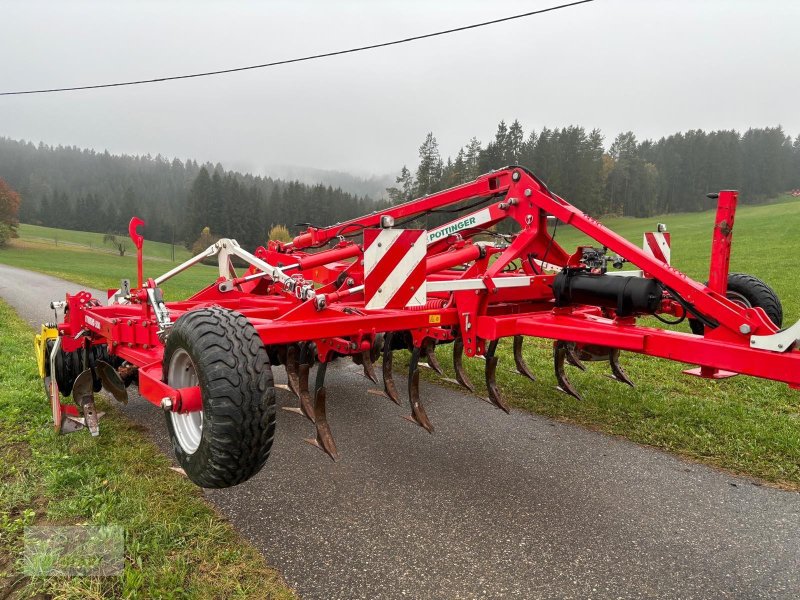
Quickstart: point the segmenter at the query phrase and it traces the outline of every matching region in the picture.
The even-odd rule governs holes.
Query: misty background
[[[791,136],[800,131],[797,27],[800,2],[598,0],[589,4],[480,29],[373,51],[242,73],[134,87],[0,98],[0,136],[134,154],[156,154],[222,163],[227,168],[280,177],[309,177],[303,167],[380,177],[378,187],[393,179],[402,164],[415,165],[419,146],[428,130],[436,134],[442,156],[453,155],[473,137],[490,140],[500,119],[518,119],[527,130],[576,124],[604,131],[606,148],[618,132],[632,130],[640,140],[692,129],[738,129],[781,125]],[[550,6],[558,2],[537,1],[343,2],[194,2],[3,2],[4,33],[0,40],[0,91],[98,83],[233,67],[395,39]]]

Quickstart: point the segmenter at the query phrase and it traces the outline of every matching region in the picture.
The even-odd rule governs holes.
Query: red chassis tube
[[[540,180],[521,167],[511,167],[482,176],[469,183],[328,228],[310,228],[287,245],[273,242],[254,253],[266,265],[280,267],[299,282],[310,273],[315,286],[315,298],[300,298],[294,289],[270,276],[254,263],[243,277],[223,277],[187,300],[166,303],[172,322],[188,311],[214,305],[237,310],[249,319],[267,347],[306,341],[316,342],[319,361],[326,362],[338,354],[356,354],[369,347],[379,333],[407,331],[418,346],[427,338],[446,342],[461,334],[467,356],[483,353],[486,342],[515,334],[604,346],[785,382],[800,387],[800,352],[793,346],[780,352],[752,347],[751,336],[770,336],[778,330],[761,308],[744,308],[726,299],[722,282],[726,281],[736,200],[735,192],[721,192],[714,238],[710,286],[702,285],[651,256],[551,192]],[[536,265],[543,263],[564,268],[581,267],[581,249],[569,254],[548,232],[547,216],[556,217],[632,263],[691,306],[711,324],[703,337],[636,325],[635,317],[617,317],[612,310],[589,306],[556,308],[552,289],[553,275]],[[129,303],[102,306],[88,295],[68,296],[69,315],[58,327],[72,351],[81,343],[74,338],[88,331],[92,344],[107,343],[110,353],[139,368],[140,393],[156,405],[168,397],[174,411],[198,410],[201,404],[199,388],[174,389],[164,382],[161,370],[163,351],[156,317],[145,290],[156,285],[151,279],[147,285],[131,292]],[[351,238],[367,227],[424,216],[431,211],[451,207],[479,210],[430,231],[427,255],[428,306],[418,309],[366,310],[363,293],[363,248]],[[479,243],[476,239],[504,220],[516,222],[518,230],[502,244]],[[665,298],[662,311],[671,315],[681,310],[677,302]]]

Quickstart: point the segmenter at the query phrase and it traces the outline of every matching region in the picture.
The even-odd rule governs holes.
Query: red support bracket
[[[150,364],[140,367],[138,371],[139,381],[139,392],[146,399],[157,406],[177,412],[184,413],[202,410],[202,393],[199,386],[180,388],[173,388],[163,381],[163,377],[161,361],[157,360]],[[169,399],[169,404],[165,407],[163,402]]]
[[[143,284],[143,245],[144,237],[138,231],[138,227],[145,225],[144,221],[137,217],[133,217],[129,224],[128,230],[129,236],[137,249],[137,273],[138,289],[141,289]]]
[[[726,296],[732,242],[733,228],[738,197],[738,192],[733,190],[724,190],[716,194],[709,194],[710,198],[717,198],[718,203],[712,242],[708,288],[721,296]],[[737,373],[706,366],[702,366],[682,371],[686,374],[712,379],[723,379],[737,375]]]
[[[738,195],[737,191],[725,190],[717,194],[718,204],[713,233],[708,287],[713,291],[723,296],[726,296],[733,230]]]

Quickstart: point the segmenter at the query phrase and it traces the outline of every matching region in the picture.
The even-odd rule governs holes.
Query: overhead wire
[[[258,64],[186,74],[107,83],[0,92],[0,96],[6,96],[40,94],[130,86],[205,77],[273,67],[355,53],[403,44],[497,24],[533,16],[590,3],[595,0],[576,0],[576,1],[527,12],[472,24],[384,42],[322,53]]]

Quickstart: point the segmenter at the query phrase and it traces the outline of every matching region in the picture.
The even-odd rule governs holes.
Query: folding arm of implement
[[[348,355],[376,382],[373,362],[383,356],[384,393],[399,405],[402,399],[393,378],[392,355],[398,349],[412,352],[407,384],[411,421],[434,431],[418,393],[421,359],[441,374],[434,347],[452,342],[456,381],[474,390],[463,367],[463,355],[485,357],[485,377],[490,403],[509,411],[495,381],[498,340],[512,336],[515,366],[522,375],[534,378],[522,354],[524,336],[553,339],[556,379],[561,390],[580,398],[566,375],[565,363],[581,368],[585,360],[608,360],[614,379],[632,385],[618,361],[621,349],[701,366],[698,374],[711,378],[723,370],[800,385],[799,323],[781,332],[761,306],[734,301],[725,295],[737,192],[720,191],[708,285],[700,284],[615,233],[553,193],[527,169],[510,167],[481,176],[469,183],[326,228],[310,227],[288,243],[272,242],[251,254],[232,240],[223,239],[186,263],[132,290],[117,290],[106,307],[87,295],[67,296],[68,316],[58,327],[62,354],[97,345],[106,347],[124,380],[137,379],[141,395],[171,413],[191,416],[201,410],[208,420],[208,389],[198,382],[173,387],[165,374],[170,362],[164,355],[164,342],[189,314],[213,306],[242,315],[261,341],[271,364],[286,366],[289,387],[300,399],[296,411],[315,423],[315,435],[310,441],[336,459],[338,454],[327,418],[324,378],[329,361]],[[194,264],[214,256],[219,260],[219,279],[185,301],[165,302],[158,286]],[[702,326],[702,336],[638,325],[637,318],[652,315],[691,319]],[[556,241],[558,227],[571,226],[595,241],[593,245],[566,250]],[[458,218],[430,230],[419,229],[429,214],[452,213]],[[607,265],[627,262],[641,269],[634,276],[611,277]],[[309,387],[309,373],[317,364],[314,385]]]

